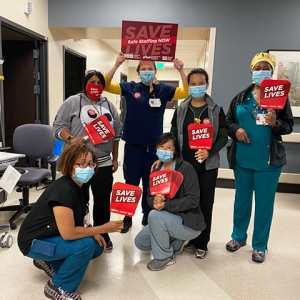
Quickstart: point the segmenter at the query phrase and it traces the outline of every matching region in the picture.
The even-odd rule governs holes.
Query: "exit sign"
[[[165,69],[165,63],[161,62],[156,62],[156,68],[159,69]]]

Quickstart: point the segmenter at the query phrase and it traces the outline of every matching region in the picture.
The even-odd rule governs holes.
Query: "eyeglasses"
[[[92,169],[94,169],[95,168],[97,164],[95,163],[90,162],[92,163],[86,163],[80,162],[82,163],[75,163],[75,165],[77,165],[81,168],[86,168],[87,166],[91,168]]]

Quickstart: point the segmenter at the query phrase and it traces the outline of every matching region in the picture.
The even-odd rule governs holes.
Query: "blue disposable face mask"
[[[73,175],[76,181],[79,183],[83,184],[88,182],[94,174],[94,169],[89,167],[85,167],[87,168],[75,168],[75,174]]]
[[[153,81],[155,77],[155,72],[153,71],[140,71],[140,78],[142,82],[146,84],[149,84]]]
[[[195,99],[201,99],[206,93],[206,85],[202,85],[200,86],[189,86],[189,94]]]
[[[272,72],[268,70],[262,70],[260,71],[252,71],[252,80],[256,85],[260,86],[261,82],[265,79],[270,79],[272,74]]]
[[[157,155],[160,161],[164,162],[168,162],[172,160],[174,155],[174,152],[173,151],[163,150],[157,149],[156,151],[156,155]]]

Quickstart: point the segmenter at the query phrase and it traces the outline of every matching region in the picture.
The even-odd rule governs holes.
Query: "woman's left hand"
[[[268,109],[268,113],[265,116],[265,121],[266,125],[269,125],[271,127],[276,127],[277,124],[276,119],[276,113],[274,109]]]
[[[103,239],[102,235],[98,234],[99,235],[95,235],[93,236],[96,241],[97,241],[101,248],[102,247],[103,247],[105,252],[106,247],[106,243],[104,237]]]
[[[112,163],[113,164],[112,167],[112,172],[115,173],[117,171],[118,167],[118,161],[117,160],[113,160]]]
[[[173,60],[174,68],[176,69],[180,72],[182,69],[183,71],[184,63],[182,61],[176,58]]]
[[[208,158],[209,154],[210,153],[206,150],[198,150],[195,154],[195,156],[196,160],[201,161],[201,163],[206,159]]]

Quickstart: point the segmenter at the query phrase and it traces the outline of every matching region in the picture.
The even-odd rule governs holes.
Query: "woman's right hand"
[[[76,143],[84,143],[85,141],[85,139],[83,137],[79,136],[74,136],[70,141],[71,144]]]
[[[111,221],[104,224],[105,228],[105,233],[119,232],[123,229],[124,225],[124,224],[123,220],[117,220],[115,221]]]
[[[159,160],[156,161],[152,164],[150,172],[152,173],[154,169],[154,168],[158,168],[161,161]]]
[[[121,52],[119,52],[117,57],[116,59],[115,66],[118,68],[125,60],[124,54]]]
[[[239,141],[242,141],[246,143],[250,143],[250,140],[246,132],[243,128],[239,128],[236,132],[236,136]]]

